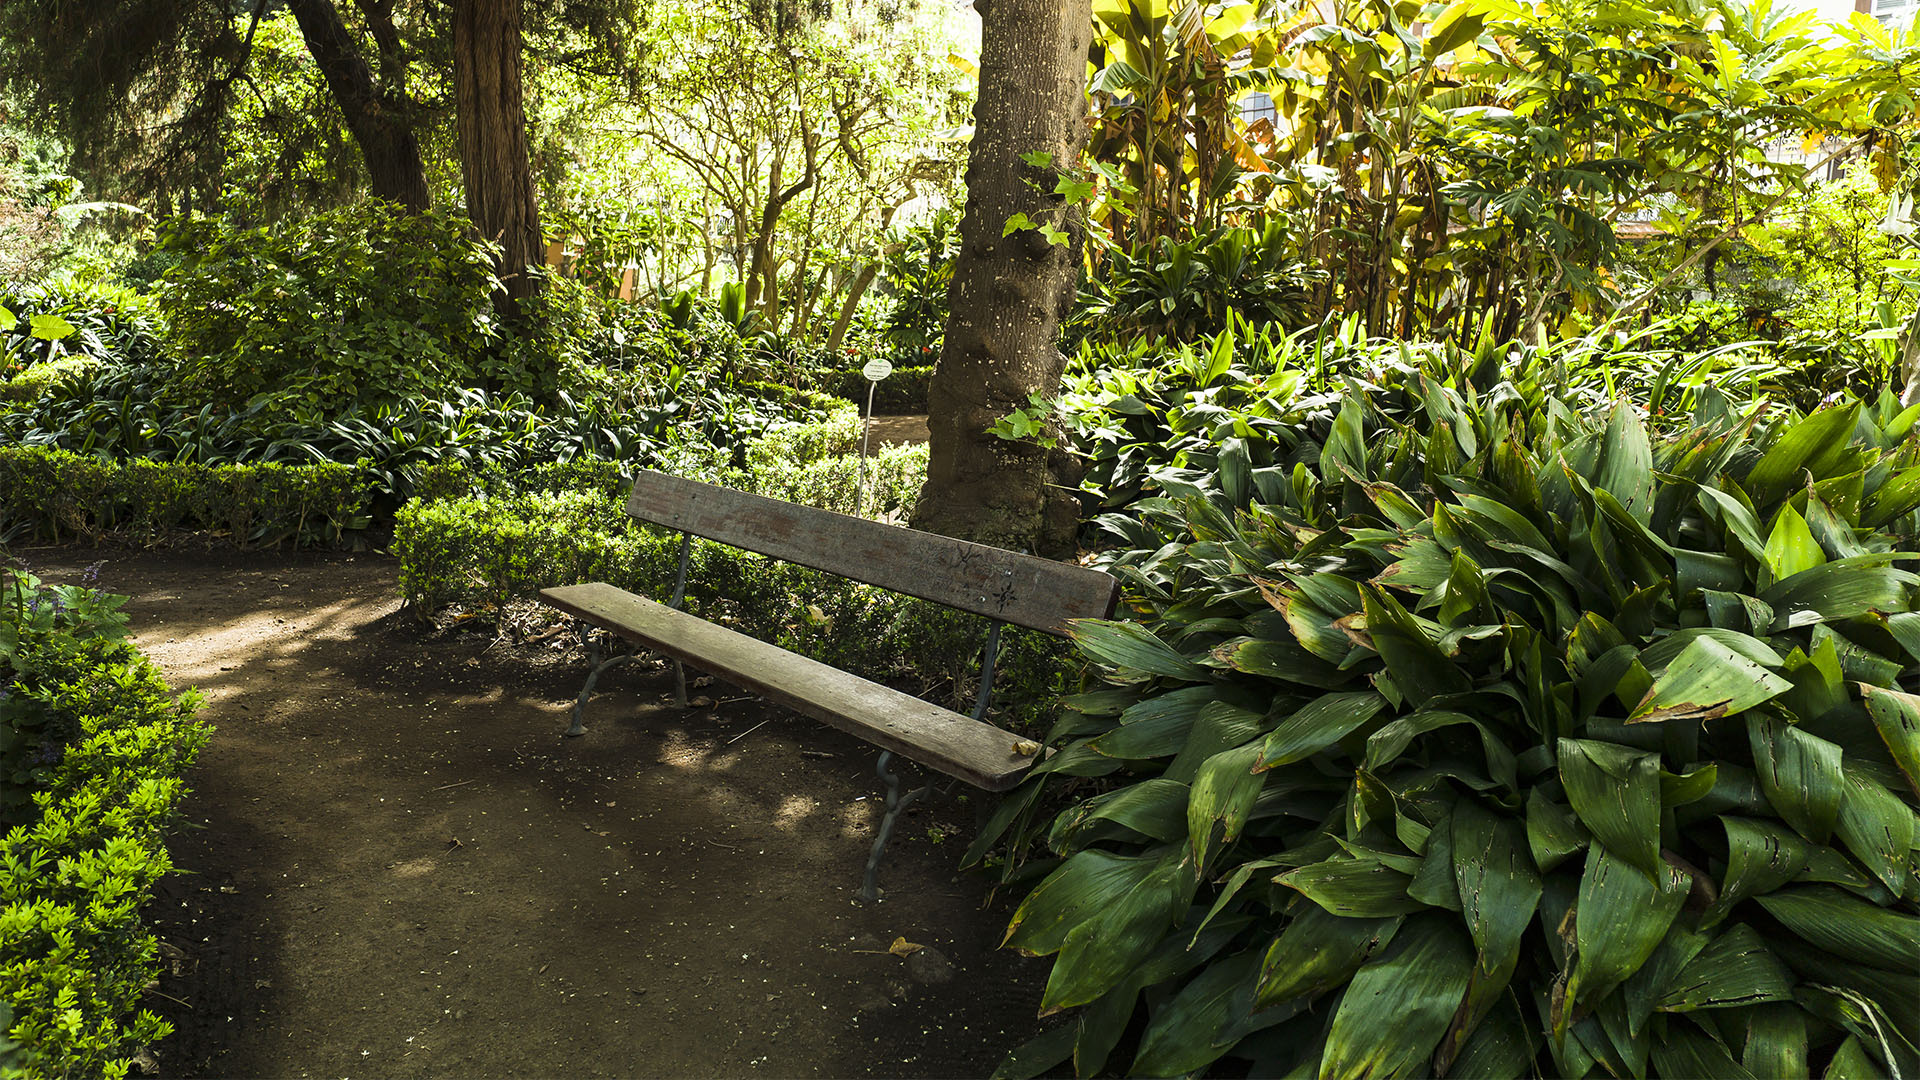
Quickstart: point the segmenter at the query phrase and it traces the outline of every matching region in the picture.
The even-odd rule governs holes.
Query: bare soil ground
[[[868,745],[718,684],[696,690],[716,707],[675,709],[666,668],[636,662],[603,678],[582,739],[561,738],[583,672],[569,635],[520,646],[483,632],[430,634],[396,599],[394,561],[384,557],[44,549],[24,553],[42,577],[65,582],[102,560],[101,586],[127,594],[137,640],[178,688],[199,687],[217,731],[190,780],[189,820],[171,845],[179,868],[149,910],[171,968],[148,1003],[177,1028],[155,1051],[164,1077],[980,1076],[1041,1026],[1035,1015],[1045,965],[996,950],[1008,910],[987,906],[985,885],[954,870],[975,821],[967,788],[903,769],[909,783],[935,785],[897,830],[877,905],[853,899],[881,808]],[[926,947],[906,958],[886,951],[898,937]]]

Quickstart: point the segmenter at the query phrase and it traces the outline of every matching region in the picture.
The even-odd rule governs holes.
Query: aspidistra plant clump
[[[1590,417],[1546,399],[1422,375],[1406,420],[1350,394],[1315,462],[1260,469],[1224,450],[1214,472],[1160,471],[1161,491],[1114,525],[1132,547],[1113,566],[1128,583],[1132,619],[1081,625],[1076,639],[1105,684],[1076,698],[1048,742],[1057,749],[984,831],[975,854],[1004,839],[1039,881],[1012,916],[1007,945],[1054,959],[1042,1009],[1078,1013],[1010,1058],[1003,1073],[1029,1074],[1071,1057],[1076,1071],[1168,1076],[1207,1070],[1326,1078],[1422,1076],[1920,1076],[1920,554],[1919,407],[1850,401],[1805,416],[1701,392],[1684,427],[1651,434],[1630,402]]]

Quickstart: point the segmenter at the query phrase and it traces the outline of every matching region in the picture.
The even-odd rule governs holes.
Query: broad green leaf
[[[1435,697],[1472,690],[1472,679],[1436,646],[1419,624],[1395,599],[1377,586],[1368,585],[1361,591],[1368,635],[1375,650],[1380,653],[1395,684],[1410,701],[1423,702]]]
[[[1652,454],[1646,431],[1634,407],[1620,403],[1614,409],[1600,444],[1600,457],[1592,479],[1593,488],[1610,492],[1633,517],[1643,522],[1649,518],[1654,484]]]
[[[1791,504],[1781,506],[1765,548],[1766,562],[1774,581],[1782,581],[1798,573],[1826,564],[1827,558],[1806,522]]]
[[[1776,440],[1745,477],[1744,485],[1762,505],[1782,496],[1790,489],[1801,483],[1808,469],[1848,443],[1858,418],[1860,405],[1857,401],[1846,405],[1819,410],[1797,423]],[[1824,479],[1820,474],[1813,479]]]
[[[77,327],[59,315],[48,313],[31,315],[30,322],[30,335],[34,338],[47,341],[58,341],[77,333]]]
[[[1450,5],[1429,27],[1421,43],[1422,55],[1430,60],[1452,52],[1475,40],[1485,25],[1487,15],[1474,4],[1463,0]]]
[[[1205,875],[1215,843],[1230,844],[1237,838],[1267,778],[1265,771],[1254,771],[1262,750],[1259,744],[1250,744],[1212,755],[1201,764],[1195,776],[1187,809],[1187,831],[1191,847],[1195,875]],[[1215,824],[1222,826],[1216,840]]]
[[[1660,791],[1658,755],[1642,753],[1616,744],[1587,740],[1561,739],[1558,744],[1560,775],[1573,810],[1597,840],[1651,882],[1663,870],[1660,858]]]
[[[1302,760],[1331,746],[1351,732],[1369,722],[1386,707],[1386,702],[1377,692],[1362,692],[1327,694],[1315,699],[1285,719],[1265,737],[1256,769],[1267,770]]]
[[[1095,849],[1075,854],[1043,880],[1016,909],[1002,944],[1030,955],[1046,955],[1059,951],[1071,930],[1095,918],[1120,897],[1135,889],[1167,862],[1163,854],[1124,856]]]
[[[1137,623],[1100,620],[1075,620],[1070,634],[1079,649],[1096,660],[1128,672],[1138,672],[1181,679],[1191,682],[1207,682],[1209,673],[1176,651],[1146,628]]]
[[[1826,844],[1837,821],[1840,803],[1847,790],[1840,746],[1778,719],[1754,714],[1746,719],[1757,780],[1774,810],[1800,833],[1817,844]]]
[[[1365,768],[1375,772],[1398,759],[1419,736],[1451,726],[1468,725],[1474,727],[1479,735],[1487,761],[1489,779],[1509,787],[1517,787],[1512,751],[1478,719],[1463,713],[1447,711],[1422,711],[1398,718],[1385,725],[1368,737],[1365,756]]]
[[[1091,1002],[1111,989],[1160,943],[1190,905],[1198,880],[1188,867],[1170,855],[1156,860],[1147,874],[1134,880],[1128,889],[1108,896],[1098,914],[1073,926],[1065,937],[1051,971],[1041,1004],[1042,1015]]]
[[[1898,896],[1905,890],[1915,843],[1915,812],[1879,782],[1855,767],[1843,764],[1846,786],[1840,805],[1837,831],[1843,844],[1863,866]]]
[[[1176,993],[1171,1000],[1155,1009],[1129,1071],[1130,1075],[1157,1077],[1191,1074],[1209,1065],[1253,1032],[1285,1021],[1292,1013],[1284,1009],[1254,1012],[1253,1004],[1263,953],[1255,948],[1212,963]]]
[[[1874,611],[1905,611],[1909,591],[1920,582],[1920,575],[1881,564],[1895,556],[1887,554],[1832,561],[1794,575],[1761,592],[1759,599],[1772,607],[1775,613],[1772,633],[1820,622],[1842,621]]]
[[[1090,741],[1089,747],[1096,752],[1118,759],[1139,760],[1175,756],[1186,744],[1194,722],[1203,708],[1220,700],[1220,689],[1209,685],[1186,687],[1150,698],[1126,709],[1121,715],[1119,727]]]
[[[1820,885],[1783,889],[1755,897],[1757,902],[1791,931],[1815,947],[1862,964],[1908,974],[1920,969],[1920,918],[1879,907],[1834,886]]]
[[[1717,900],[1703,924],[1710,925],[1724,917],[1741,901],[1776,889],[1796,879],[1810,861],[1810,849],[1806,840],[1792,830],[1770,821],[1722,815],[1720,819],[1726,833],[1729,853],[1727,867]]]
[[[1211,651],[1211,658],[1235,671],[1321,689],[1331,689],[1354,681],[1354,673],[1340,670],[1306,650],[1301,644],[1290,638],[1241,638],[1222,643]]]
[[[1738,1019],[1744,1034],[1743,1065],[1759,1077],[1793,1077],[1809,1075],[1807,1060],[1809,1041],[1805,1013],[1796,1007],[1785,1005],[1762,1005],[1740,1012]]]
[[[1513,997],[1503,997],[1490,1014],[1474,1029],[1451,1062],[1436,1061],[1436,1070],[1444,1063],[1448,1080],[1505,1080],[1530,1074],[1533,1068],[1534,1054],[1539,1040],[1534,1028],[1526,1023],[1513,1005]]]
[[[1791,1001],[1794,980],[1783,963],[1770,952],[1755,929],[1747,923],[1734,925],[1705,947],[1680,971],[1657,1004],[1661,1011],[1672,1012],[1739,1007],[1766,1002]]]
[[[1714,637],[1693,638],[1657,679],[1627,720],[1631,724],[1696,718],[1712,720],[1745,711],[1790,689],[1792,684],[1748,656],[1736,652]]]
[[[1916,797],[1920,797],[1920,696],[1861,683],[1859,687],[1868,711],[1881,738]]]
[[[1400,918],[1350,918],[1333,915],[1319,906],[1307,903],[1292,917],[1270,947],[1262,964],[1255,1008],[1264,1009],[1297,998],[1312,997],[1341,986],[1361,964],[1384,948],[1402,923]]]
[[[1543,887],[1528,852],[1525,829],[1519,820],[1493,814],[1468,797],[1456,803],[1451,819],[1453,865],[1462,913],[1477,950],[1465,1011],[1449,1030],[1444,1056],[1451,1058],[1471,1029],[1487,1015],[1506,988],[1517,963],[1524,934],[1533,921]]]
[[[1435,912],[1407,920],[1381,955],[1363,965],[1354,975],[1331,1022],[1321,1064],[1321,1080],[1377,1080],[1430,1074],[1433,1054],[1463,1000],[1473,964],[1472,945],[1451,914]]]
[[[1058,1025],[1018,1046],[1005,1057],[990,1075],[990,1080],[1031,1080],[1048,1072],[1068,1060],[1073,1052],[1078,1027],[1076,1023],[1069,1022]]]
[[[1576,955],[1567,986],[1566,1003],[1595,1004],[1645,963],[1662,941],[1689,890],[1690,879],[1662,862],[1654,879],[1601,845],[1590,849],[1579,892],[1575,918]],[[1569,1017],[1564,1010],[1556,1018],[1555,1031],[1564,1031]]]
[[[1529,791],[1526,812],[1528,848],[1534,863],[1542,872],[1549,871],[1588,844],[1590,835],[1570,806],[1547,798],[1537,786]]]
[[[1331,914],[1349,918],[1385,918],[1425,910],[1427,906],[1407,894],[1411,876],[1390,868],[1377,860],[1338,856],[1289,871],[1275,879],[1278,884],[1297,890]]]
[[[1363,430],[1365,407],[1359,398],[1350,396],[1344,400],[1321,454],[1319,464],[1322,481],[1330,485],[1342,485],[1349,471],[1357,477],[1368,474],[1367,461],[1368,455]]]
[[[1202,708],[1184,746],[1168,765],[1164,774],[1167,778],[1192,784],[1201,766],[1209,759],[1223,751],[1246,746],[1258,737],[1267,726],[1267,720],[1260,714],[1222,702],[1214,702]]]
[[[1155,840],[1167,843],[1178,842],[1186,838],[1186,818],[1189,790],[1187,784],[1161,777],[1156,777],[1083,801],[1059,814],[1050,837],[1050,846],[1062,851],[1081,832],[1101,821],[1110,821]]]
[[[1733,1057],[1722,1044],[1699,1030],[1682,1024],[1673,1024],[1665,1037],[1654,1042],[1651,1048],[1651,1058],[1658,1075],[1662,1077],[1685,1078],[1712,1078],[1716,1080],[1759,1080]]]
[[[1856,1036],[1849,1035],[1830,1059],[1822,1076],[1824,1080],[1885,1080],[1888,1074],[1884,1071],[1869,1052],[1864,1042]]]

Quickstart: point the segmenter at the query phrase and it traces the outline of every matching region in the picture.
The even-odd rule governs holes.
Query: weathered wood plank
[[[542,601],[603,628],[761,694],[789,708],[985,790],[1000,791],[1013,787],[1037,758],[1016,752],[1016,736],[993,726],[600,582],[542,590]]]
[[[948,606],[1054,634],[1065,634],[1069,619],[1110,617],[1118,594],[1118,581],[1103,572],[709,485],[644,470],[636,475],[627,509],[637,518]]]

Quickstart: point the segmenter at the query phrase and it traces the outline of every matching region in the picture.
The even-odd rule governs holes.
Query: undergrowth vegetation
[[[1009,946],[1055,958],[1042,1009],[1080,1012],[1014,1057],[1004,1071],[1029,1076],[1070,1058],[1078,1074],[1190,1075],[1230,1056],[1256,1076],[1910,1075],[1920,1064],[1914,972],[1920,961],[1920,685],[1920,576],[1898,564],[1920,559],[1920,406],[1904,409],[1889,395],[1803,414],[1696,384],[1668,398],[1581,401],[1504,360],[1413,363],[1392,388],[1352,381],[1302,432],[1283,407],[1242,413],[1208,402],[1203,378],[1182,410],[1120,409],[1122,415],[1170,418],[1176,444],[1135,462],[1154,491],[1103,522],[1122,543],[1108,564],[1128,585],[1129,619],[1083,625],[1076,639],[1105,684],[1073,698],[1048,741],[1058,747],[981,836],[972,857],[1008,843],[1007,872],[1044,873],[1011,919]]]
[[[155,883],[173,869],[162,839],[187,791],[182,778],[209,734],[194,717],[200,701],[191,693],[177,696],[127,639],[121,598],[80,585],[47,587],[28,573],[10,572],[0,581],[0,813],[0,984],[0,1000],[11,1004],[0,1038],[0,1073],[10,1078],[125,1077],[137,1053],[167,1034],[167,1025],[140,1004],[158,970],[157,943],[139,917]]]

